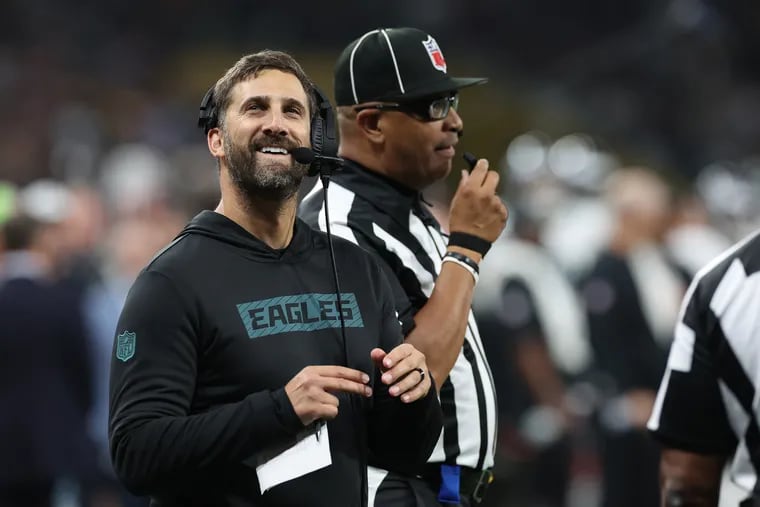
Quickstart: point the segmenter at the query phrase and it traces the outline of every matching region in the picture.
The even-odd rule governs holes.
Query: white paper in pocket
[[[272,457],[256,467],[257,474],[261,491],[263,493],[273,487],[331,465],[332,463],[327,425],[323,423],[319,425],[317,431],[312,431],[299,439],[297,443]]]

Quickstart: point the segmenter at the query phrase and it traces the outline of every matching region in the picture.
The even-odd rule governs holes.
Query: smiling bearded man
[[[251,202],[258,198],[269,200],[286,200],[297,192],[301,182],[308,170],[308,165],[296,162],[288,163],[289,152],[299,145],[275,137],[264,135],[257,138],[249,147],[242,147],[235,144],[230,137],[228,132],[224,131],[222,136],[231,180],[239,190],[246,197],[246,201]],[[258,153],[267,153],[266,157],[260,157]],[[282,157],[282,161],[278,161],[275,157]]]

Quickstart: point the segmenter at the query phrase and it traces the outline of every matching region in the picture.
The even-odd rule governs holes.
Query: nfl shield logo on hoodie
[[[428,36],[428,40],[422,41],[422,43],[428,53],[434,68],[446,73],[447,68],[445,60],[441,50],[436,41],[432,36]]]
[[[120,361],[126,362],[134,356],[136,345],[136,333],[125,331],[125,332],[117,336],[116,356]]]

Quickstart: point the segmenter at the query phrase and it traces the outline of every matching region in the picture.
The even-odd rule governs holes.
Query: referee
[[[760,230],[733,247],[698,273],[687,294],[664,376],[648,426],[655,436],[664,446],[660,468],[662,488],[661,506],[717,506],[719,497],[721,476],[726,460],[731,459],[731,479],[750,495],[740,506],[760,506],[760,486],[757,481],[760,464],[760,428],[757,417],[757,388],[760,377],[760,238]]]
[[[394,288],[397,309],[406,340],[424,353],[439,389],[445,427],[425,469],[416,474],[402,474],[376,460],[368,475],[370,506],[406,506],[469,505],[480,502],[492,475],[496,427],[496,401],[493,381],[470,307],[481,258],[506,225],[507,209],[495,193],[499,173],[488,170],[487,160],[479,160],[472,173],[464,173],[452,204],[450,220],[451,238],[442,233],[438,223],[423,204],[421,189],[448,176],[463,123],[456,110],[459,89],[486,81],[481,78],[450,78],[442,51],[433,36],[413,28],[371,30],[347,45],[335,67],[335,88],[341,144],[340,153],[347,163],[329,188],[329,215],[332,231],[376,254],[382,261]],[[325,231],[325,210],[319,186],[302,203],[301,213],[306,222]]]

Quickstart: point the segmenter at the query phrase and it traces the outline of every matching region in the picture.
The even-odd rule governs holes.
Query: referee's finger
[[[499,173],[495,171],[489,171],[486,176],[483,182],[483,188],[486,193],[490,195],[494,194],[498,185],[500,177]]]
[[[482,186],[488,173],[489,163],[487,159],[479,159],[475,166],[469,175],[468,181],[467,183],[473,184],[477,186]]]

